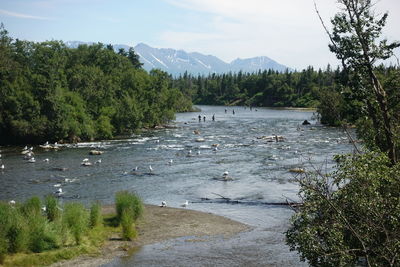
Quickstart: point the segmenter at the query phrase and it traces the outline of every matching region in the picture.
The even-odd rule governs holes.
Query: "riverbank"
[[[137,226],[138,236],[132,241],[123,241],[119,239],[119,233],[116,233],[108,239],[100,251],[99,255],[93,256],[84,255],[74,259],[60,262],[52,265],[53,267],[64,266],[97,266],[108,263],[115,258],[123,256],[136,250],[142,246],[180,237],[190,236],[197,237],[200,242],[202,237],[219,235],[228,238],[238,233],[245,231],[250,230],[250,226],[219,216],[213,214],[184,209],[180,209],[167,207],[163,208],[151,205],[145,205],[145,210],[143,215],[137,222]],[[103,206],[103,213],[104,215],[115,213],[114,206]]]

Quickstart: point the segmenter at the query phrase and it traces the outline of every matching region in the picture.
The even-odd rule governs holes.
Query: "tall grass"
[[[58,201],[54,196],[50,195],[47,195],[45,199],[45,210],[47,217],[48,220],[50,221],[54,221],[58,219],[60,215],[60,210],[58,205]]]
[[[77,245],[81,244],[82,238],[84,234],[88,231],[89,213],[81,203],[69,203],[64,206],[63,223],[68,227],[72,234],[74,238]]]
[[[143,204],[141,200],[136,194],[126,191],[120,191],[116,193],[116,196],[115,201],[117,216],[117,221],[119,225],[121,223],[122,215],[124,211],[127,213],[135,220],[141,216],[143,212]]]
[[[99,202],[95,202],[91,205],[90,212],[90,217],[89,224],[90,228],[94,228],[102,225],[103,221],[103,218],[101,212],[101,206]]]
[[[20,204],[12,205],[0,201],[0,263],[7,266],[24,265],[35,265],[55,262],[59,259],[69,258],[89,250],[95,251],[104,241],[107,235],[116,230],[110,229],[110,225],[105,224],[101,211],[101,205],[97,202],[92,204],[89,210],[79,203],[67,203],[62,208],[53,196],[47,196],[43,202],[37,197],[33,197]],[[137,236],[134,222],[143,212],[143,204],[138,196],[127,191],[121,191],[116,194],[116,214],[113,220],[116,226],[121,225],[123,239],[130,240]],[[44,255],[54,255],[49,258],[43,259]],[[45,209],[41,208],[44,203]]]

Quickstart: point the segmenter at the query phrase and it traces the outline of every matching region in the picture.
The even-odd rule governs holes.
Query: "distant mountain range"
[[[143,68],[148,71],[155,68],[165,71],[175,76],[178,76],[186,72],[195,75],[207,75],[213,73],[221,74],[231,72],[256,72],[260,70],[266,70],[271,69],[282,72],[289,68],[265,56],[243,59],[237,59],[228,64],[215,56],[202,54],[197,52],[188,53],[183,50],[178,50],[167,48],[154,48],[142,43],[140,43],[134,47],[135,53],[139,54],[140,60],[143,64]],[[82,44],[93,44],[93,42],[70,41],[66,42],[67,47],[75,48]],[[121,48],[128,50],[131,46],[123,45],[112,45],[117,52]]]

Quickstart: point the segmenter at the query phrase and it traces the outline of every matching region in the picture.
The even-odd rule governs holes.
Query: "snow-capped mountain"
[[[149,71],[152,69],[160,69],[176,76],[187,72],[193,75],[207,75],[213,73],[223,73],[243,71],[244,72],[256,72],[260,70],[266,70],[271,69],[279,71],[284,71],[289,68],[265,56],[245,59],[237,59],[229,63],[227,63],[216,57],[211,55],[206,55],[196,52],[188,53],[183,50],[178,50],[167,48],[154,48],[142,43],[140,43],[134,47],[134,51],[138,54],[145,70]],[[77,41],[70,41],[66,42],[67,47],[75,48],[82,44],[93,44],[93,42],[88,43]],[[130,46],[118,44],[113,46],[116,51],[117,51],[121,48],[128,50]]]
[[[267,57],[257,57],[246,59],[237,59],[229,63],[227,63],[214,56],[201,54],[196,52],[188,53],[182,50],[178,50],[161,48],[154,48],[142,43],[141,43],[134,47],[135,52],[140,56],[140,61],[144,64],[143,69],[150,70],[154,68],[159,68],[171,74],[176,75],[182,74],[186,71],[191,74],[197,75],[202,74],[207,75],[211,73],[222,73],[243,71],[244,72],[256,72],[260,70],[272,69],[279,71],[284,71],[289,68]]]

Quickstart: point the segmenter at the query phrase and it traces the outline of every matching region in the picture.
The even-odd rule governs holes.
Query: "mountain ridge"
[[[155,68],[160,69],[169,73],[174,76],[178,76],[183,74],[186,72],[193,75],[208,75],[213,73],[220,74],[239,71],[251,73],[270,69],[281,72],[292,69],[266,56],[247,58],[242,59],[238,58],[228,63],[213,55],[207,55],[197,52],[187,52],[181,49],[163,48],[155,48],[143,43],[139,43],[133,47],[136,54],[138,54],[140,62],[143,63],[143,68],[148,71]],[[93,44],[94,42],[69,41],[65,43],[68,47],[75,48],[82,44]],[[129,51],[130,46],[121,44],[116,44],[112,47],[117,51],[122,48]]]

